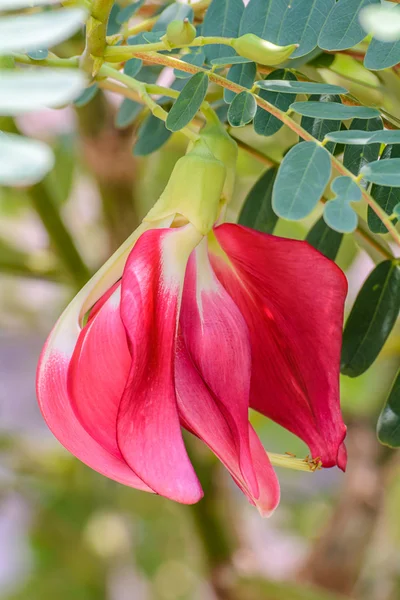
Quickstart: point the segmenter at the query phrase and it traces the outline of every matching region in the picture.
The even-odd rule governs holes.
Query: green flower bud
[[[165,38],[168,43],[172,46],[178,46],[189,45],[193,41],[196,36],[196,30],[194,26],[186,19],[182,21],[173,21],[168,24]]]
[[[230,202],[233,194],[235,180],[238,151],[237,145],[233,138],[228,134],[218,118],[216,118],[208,121],[206,126],[202,129],[201,134],[214,156],[224,164],[226,168],[226,176],[222,194],[222,198],[225,203]]]
[[[166,218],[172,215],[181,215],[194,225],[202,235],[206,235],[212,228],[218,217],[220,210],[220,201],[226,175],[226,169],[223,163],[215,157],[204,140],[200,138],[193,145],[192,149],[176,163],[166,187],[157,202],[145,217],[144,221],[151,222]]]
[[[253,34],[249,33],[233,40],[232,45],[238,54],[262,65],[273,66],[280,64],[289,58],[290,56],[298,46],[298,44],[293,44],[286,46],[278,46],[259,37]]]

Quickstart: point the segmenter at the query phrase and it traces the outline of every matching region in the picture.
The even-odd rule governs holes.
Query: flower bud
[[[298,46],[297,44],[293,44],[286,46],[278,46],[259,37],[253,34],[249,33],[233,40],[232,46],[239,55],[249,59],[262,65],[271,66],[277,65],[287,60]]]
[[[191,43],[196,36],[196,28],[186,19],[182,21],[175,20],[169,23],[167,27],[166,36],[166,41],[172,46],[178,46],[187,45]]]
[[[228,203],[231,199],[233,194],[236,171],[236,165],[238,152],[237,145],[233,138],[228,134],[218,118],[208,121],[206,126],[201,131],[202,137],[215,157],[225,165],[226,169],[226,176],[222,194],[223,202]]]
[[[149,222],[157,221],[172,215],[183,215],[202,235],[206,235],[212,228],[218,217],[220,210],[220,202],[226,175],[226,169],[223,163],[214,156],[204,140],[200,138],[193,145],[192,149],[176,163],[166,187],[157,202],[143,220]]]

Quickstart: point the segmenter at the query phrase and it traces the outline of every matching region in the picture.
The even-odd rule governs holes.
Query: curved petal
[[[224,415],[193,364],[189,356],[182,338],[179,344],[175,366],[176,389],[179,412],[184,426],[208,445],[229,471],[236,483],[246,495],[251,503],[255,505],[263,516],[269,516],[279,503],[279,483],[266,453],[258,437],[252,427],[248,423],[250,443],[251,458],[257,482],[257,495],[253,494],[242,474],[242,470],[239,464],[239,455],[233,434]]]
[[[110,453],[122,460],[116,437],[118,408],[122,397],[131,366],[131,358],[128,347],[125,330],[120,315],[120,306],[121,286],[119,285],[108,298],[99,300],[91,314],[91,319],[81,332],[73,354],[68,373],[68,387],[73,408],[82,425],[90,435]]]
[[[244,315],[251,334],[252,359],[251,406],[302,438],[309,446],[314,458],[319,457],[326,468],[338,464],[341,468],[345,467],[345,452],[341,447],[346,430],[341,417],[339,401],[339,373],[344,301],[347,290],[346,277],[335,264],[306,243],[263,234],[238,225],[224,224],[213,230],[220,247],[213,250],[212,263],[218,277]]]
[[[175,342],[179,304],[187,260],[192,250],[202,237],[191,225],[177,229],[147,231],[137,242],[127,262],[122,279],[121,315],[127,333],[132,360],[132,366],[125,391],[121,402],[117,425],[118,444],[125,459],[135,472],[153,489],[160,494],[183,503],[194,503],[202,497],[202,490],[184,447],[175,397],[174,366]]]
[[[207,242],[205,238],[190,256],[186,272],[180,317],[181,330],[189,354],[195,366],[213,395],[231,430],[240,460],[242,474],[254,496],[259,494],[250,450],[248,418],[251,368],[250,341],[248,329],[243,317],[232,299],[215,276],[208,258]]]

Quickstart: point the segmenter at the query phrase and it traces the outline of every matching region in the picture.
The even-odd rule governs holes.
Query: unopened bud
[[[289,58],[290,56],[298,46],[297,44],[293,44],[285,46],[278,46],[259,37],[253,34],[249,33],[233,40],[232,45],[233,47],[239,55],[262,65],[273,66],[280,64]]]
[[[231,200],[233,193],[235,180],[238,151],[237,145],[233,138],[228,134],[218,118],[206,122],[208,124],[202,129],[201,133],[203,138],[214,155],[219,160],[226,166],[226,176],[222,194],[223,201],[227,203]]]
[[[169,23],[167,27],[166,36],[165,36],[168,43],[172,46],[178,46],[189,45],[193,41],[196,36],[196,28],[186,19],[182,21],[175,20]]]

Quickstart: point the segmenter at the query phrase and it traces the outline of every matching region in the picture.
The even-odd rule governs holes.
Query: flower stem
[[[47,58],[42,60],[35,60],[24,54],[17,53],[13,53],[12,55],[15,61],[19,63],[31,65],[60,68],[79,68],[79,57],[77,56],[69,58],[60,58],[53,54],[54,53],[49,53]]]

